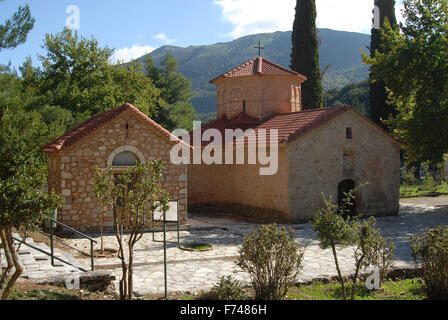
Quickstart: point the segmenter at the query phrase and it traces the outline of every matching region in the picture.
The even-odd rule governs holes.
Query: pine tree
[[[18,10],[13,15],[10,19],[7,19],[3,25],[0,25],[0,50],[5,49],[14,48],[21,44],[25,42],[28,34],[34,25],[35,19],[31,17],[30,9],[28,3],[24,6],[19,6]]]
[[[372,59],[374,58],[377,51],[381,53],[385,53],[385,48],[382,47],[381,34],[381,29],[384,25],[386,20],[393,26],[397,26],[397,22],[395,14],[395,0],[374,0],[377,17],[374,17],[374,25],[372,29],[370,50]],[[368,114],[369,118],[378,125],[386,129],[386,125],[381,121],[387,119],[391,116],[395,116],[396,112],[394,108],[386,102],[388,97],[384,83],[382,80],[374,82],[370,79],[370,106]],[[380,21],[375,21],[378,17]]]
[[[304,75],[309,79],[302,85],[302,101],[303,109],[321,108],[323,105],[323,91],[320,76],[319,55],[318,40],[316,24],[316,9],[315,0],[297,0],[295,19],[293,26],[292,38],[291,69]]]

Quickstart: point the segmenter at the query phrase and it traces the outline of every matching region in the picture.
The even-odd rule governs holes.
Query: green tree
[[[350,226],[349,221],[345,220],[340,213],[341,209],[333,200],[331,196],[327,199],[323,194],[324,207],[315,214],[313,222],[315,231],[317,232],[317,237],[320,242],[320,247],[325,250],[325,249],[331,248],[339,280],[342,287],[342,292],[344,300],[346,299],[346,284],[341,271],[337,254],[337,246],[346,246],[352,244],[355,236],[353,230]]]
[[[338,274],[338,278],[342,288],[343,299],[347,300],[347,294],[346,281],[342,275],[337,254],[337,247],[354,246],[354,256],[355,272],[352,279],[350,298],[354,300],[358,285],[361,271],[371,265],[378,267],[380,274],[380,281],[384,280],[393,263],[393,253],[396,247],[391,240],[381,237],[380,232],[375,227],[376,221],[374,217],[367,219],[361,219],[361,215],[344,219],[344,214],[350,212],[348,208],[355,200],[356,191],[364,185],[361,185],[346,194],[341,204],[336,204],[331,197],[327,198],[323,194],[324,207],[316,213],[313,222],[315,230],[322,249],[331,249],[333,254],[335,264]]]
[[[370,106],[368,110],[369,118],[378,125],[387,130],[385,123],[381,120],[389,119],[391,116],[395,116],[396,112],[393,106],[388,103],[386,87],[384,81],[380,79],[375,82],[370,75]],[[379,16],[374,18],[379,18],[379,21],[374,21],[374,26],[371,31],[370,55],[373,59],[377,52],[383,53],[387,52],[387,49],[383,47],[381,39],[381,29],[387,20],[393,28],[396,28],[397,24],[395,13],[395,0],[375,0],[376,11],[378,9]],[[376,23],[379,28],[375,27]]]
[[[372,78],[376,81],[383,80],[389,93],[389,102],[397,108],[397,115],[385,122],[393,127],[393,133],[406,143],[405,147],[410,160],[441,162],[448,149],[448,94],[448,4],[446,0],[404,0],[404,12],[405,24],[400,24],[399,28],[394,28],[386,21],[381,33],[382,47],[388,50],[384,53],[377,52],[374,59],[363,53],[364,61],[370,65]]]
[[[153,58],[148,55],[144,61],[144,68],[147,76],[153,80],[156,87],[160,90],[162,98],[164,102],[160,105],[159,111],[154,119],[169,130],[173,130],[177,128],[182,128],[188,130],[192,130],[192,122],[196,116],[195,110],[190,101],[193,96],[191,88],[191,81],[183,75],[178,72],[178,64],[173,55],[166,53],[164,60],[161,61],[161,67],[157,69]]]
[[[28,3],[24,6],[19,6],[17,12],[13,14],[11,18],[6,20],[4,24],[0,25],[0,51],[3,49],[14,48],[21,44],[25,42],[28,34],[34,25],[35,19],[31,15],[30,9]]]
[[[150,227],[152,223],[154,213],[157,209],[165,213],[169,209],[168,204],[169,194],[162,188],[161,179],[163,168],[161,160],[156,160],[145,164],[138,164],[134,167],[130,167],[126,172],[120,174],[116,174],[110,169],[103,170],[97,168],[97,174],[93,180],[94,192],[96,196],[103,205],[103,209],[112,208],[114,212],[114,228],[119,248],[118,257],[121,261],[122,267],[122,275],[119,285],[120,298],[123,300],[132,299],[133,295],[133,274],[134,246],[142,237],[146,227]],[[128,254],[126,258],[126,250]]]
[[[2,271],[0,279],[0,291],[2,300],[7,299],[11,289],[23,271],[12,236],[13,229],[20,230],[27,230],[37,228],[41,223],[50,209],[59,207],[61,198],[53,193],[48,194],[45,187],[47,174],[46,160],[38,148],[48,142],[60,133],[56,125],[48,126],[43,122],[41,116],[36,112],[26,112],[20,108],[12,109],[6,108],[3,112],[0,121],[0,195],[0,234],[7,265]]]
[[[302,85],[302,101],[304,109],[321,108],[323,105],[323,91],[320,77],[319,54],[319,48],[316,24],[316,9],[315,0],[297,0],[295,11],[295,18],[293,26],[292,37],[291,69],[304,75],[309,79]]]
[[[370,104],[369,99],[369,94],[370,90],[369,85],[368,80],[357,83],[352,83],[347,85],[340,89],[332,89],[325,91],[324,96],[324,106],[335,106],[339,105],[346,104],[351,106],[365,116],[369,116],[367,112]]]
[[[153,84],[151,80],[144,75],[142,64],[134,63],[127,65],[111,64],[110,59],[113,51],[107,47],[101,48],[95,38],[87,39],[66,28],[60,33],[54,35],[50,34],[46,35],[43,47],[46,51],[46,56],[39,56],[42,62],[42,71],[38,71],[39,83],[39,95],[44,97],[43,101],[44,105],[57,106],[71,111],[77,122],[125,103],[132,103],[149,117],[157,113],[157,106],[161,103],[159,90]]]

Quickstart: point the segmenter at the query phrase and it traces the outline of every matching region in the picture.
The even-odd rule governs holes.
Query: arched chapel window
[[[112,162],[112,166],[123,167],[128,167],[136,165],[139,161],[137,157],[134,153],[127,151],[123,151],[125,152],[118,153],[114,158]]]

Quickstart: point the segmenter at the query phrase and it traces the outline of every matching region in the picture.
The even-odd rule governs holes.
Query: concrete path
[[[210,251],[200,252],[190,252],[179,249],[179,244],[169,244],[167,249],[168,271],[168,292],[195,292],[212,288],[217,282],[221,276],[232,274],[242,282],[248,282],[249,278],[247,274],[236,268],[234,262],[238,256],[238,249],[251,229],[256,230],[260,224],[240,222],[234,219],[216,218],[194,215],[189,220],[192,230],[180,232],[180,244],[203,242],[213,244],[214,248]],[[413,266],[409,243],[410,235],[418,234],[431,227],[448,224],[448,197],[403,200],[400,205],[400,216],[377,218],[377,224],[383,236],[392,238],[396,245],[396,267]],[[135,254],[136,264],[134,271],[134,287],[137,294],[164,293],[163,254],[163,244],[152,241],[152,233],[147,233],[138,243]],[[300,275],[301,280],[310,280],[314,278],[330,277],[337,275],[331,250],[320,250],[312,224],[289,225],[294,229],[297,241],[303,245],[307,245],[304,258],[304,267]],[[346,248],[338,250],[341,268],[344,274],[349,274],[353,272],[353,248]],[[121,270],[117,269],[119,261],[115,258],[96,259],[96,265],[102,268],[113,268],[115,274],[119,280]],[[116,241],[114,236],[110,235],[105,237],[106,247],[116,247]],[[176,240],[177,232],[168,232],[169,240]],[[77,245],[81,246],[78,239]]]

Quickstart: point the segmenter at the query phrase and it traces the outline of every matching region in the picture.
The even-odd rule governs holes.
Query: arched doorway
[[[340,182],[338,186],[338,204],[340,208],[343,208],[343,214],[344,218],[351,216],[351,217],[356,216],[357,212],[356,207],[356,203],[355,199],[352,199],[352,203],[351,204],[345,203],[343,201],[347,194],[357,186],[353,180],[345,180],[341,182]]]
[[[138,154],[142,154],[135,148],[127,147],[121,147],[117,149],[109,156],[108,163],[112,168],[115,180],[115,184],[119,183],[119,179],[122,174],[131,167],[136,165],[141,162],[139,158]],[[116,222],[117,213],[116,209],[123,209],[123,197],[117,197],[115,205],[113,209],[113,221]],[[132,181],[128,185],[128,190],[130,190],[134,187],[136,180],[137,176],[132,176]],[[114,222],[113,229],[116,230],[116,226]]]

